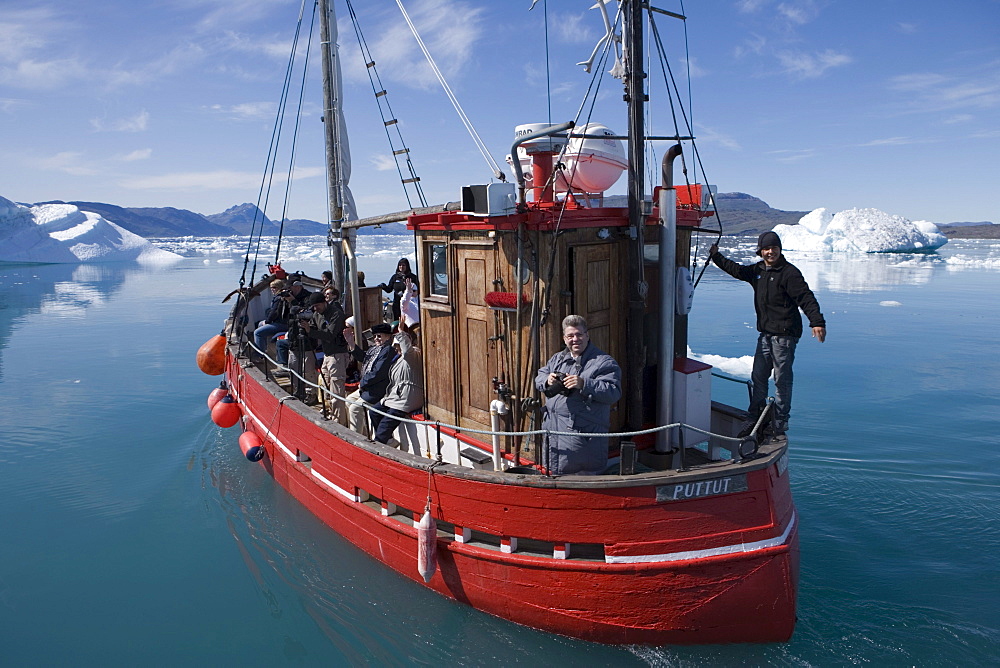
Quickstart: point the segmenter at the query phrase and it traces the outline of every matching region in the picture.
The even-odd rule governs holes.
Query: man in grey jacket
[[[584,434],[609,432],[610,423],[610,408],[621,397],[621,371],[616,361],[591,343],[586,321],[581,315],[569,315],[562,322],[563,339],[567,347],[553,356],[538,372],[535,379],[535,387],[546,395],[542,428],[546,430]],[[543,462],[553,475],[578,474],[585,475],[602,473],[607,466],[608,437],[549,434],[543,451],[547,456]]]

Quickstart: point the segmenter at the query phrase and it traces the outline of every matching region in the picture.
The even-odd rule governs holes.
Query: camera
[[[572,393],[573,389],[568,389],[564,387],[563,382],[567,374],[563,372],[554,372],[553,375],[555,375],[557,380],[544,389],[544,394],[550,398],[560,394],[567,396]]]
[[[291,291],[288,289],[283,289],[278,292],[278,296],[283,297],[291,296]]]

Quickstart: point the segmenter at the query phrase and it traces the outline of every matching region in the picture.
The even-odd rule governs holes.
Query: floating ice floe
[[[75,206],[67,204],[45,204],[34,206],[24,206],[0,197],[0,261],[34,263],[65,263],[133,261],[144,263],[164,263],[179,260],[181,256],[158,248],[142,237],[126,230],[94,213],[82,211]]]
[[[780,236],[784,250],[880,253],[905,252],[929,252],[947,244],[947,237],[941,233],[935,224],[927,221],[913,221],[872,208],[861,209],[855,208],[832,214],[825,208],[819,208],[803,216],[796,225],[777,225],[773,230]]]

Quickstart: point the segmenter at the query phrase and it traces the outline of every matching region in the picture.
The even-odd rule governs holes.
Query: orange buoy
[[[205,373],[213,376],[222,374],[225,370],[226,363],[225,356],[226,337],[222,333],[206,341],[199,349],[196,356],[198,367]]]
[[[416,526],[418,541],[418,570],[426,584],[430,581],[437,569],[436,557],[437,527],[429,506]]]
[[[249,461],[255,462],[260,460],[263,456],[266,453],[261,440],[253,431],[246,431],[239,437],[239,444],[242,452]]]
[[[223,379],[218,387],[212,390],[207,399],[207,403],[209,410],[213,409],[216,404],[224,397],[228,395],[228,387],[226,381]]]
[[[227,395],[221,399],[212,409],[211,416],[214,423],[221,427],[226,428],[234,426],[240,420],[242,413],[241,409],[232,396]]]

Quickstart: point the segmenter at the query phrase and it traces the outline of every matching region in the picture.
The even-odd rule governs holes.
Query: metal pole
[[[627,361],[626,368],[626,423],[629,430],[638,428],[642,421],[642,374],[646,361],[645,356],[644,316],[647,287],[645,283],[643,263],[644,253],[644,147],[645,133],[643,112],[645,104],[643,57],[642,3],[637,0],[630,0],[626,13],[626,100],[628,104],[628,180],[629,184],[628,199],[629,232],[633,242],[628,254],[629,264],[629,285],[626,336]]]
[[[660,223],[658,248],[659,253],[660,327],[658,343],[658,387],[659,401],[657,409],[657,425],[664,425],[673,423],[673,382],[674,346],[676,303],[676,193],[672,181],[672,162],[681,152],[681,145],[673,145],[662,159],[662,187],[659,194],[659,209]],[[664,430],[657,432],[655,451],[663,453],[670,451],[671,432]]]
[[[339,68],[335,60],[339,55],[335,47],[336,36],[336,22],[332,3],[327,0],[319,0],[324,101],[324,127],[327,167],[329,219],[331,252],[335,284],[342,294],[345,290],[343,250],[341,246],[344,211],[340,144],[341,110],[339,96],[340,84],[338,77]]]

